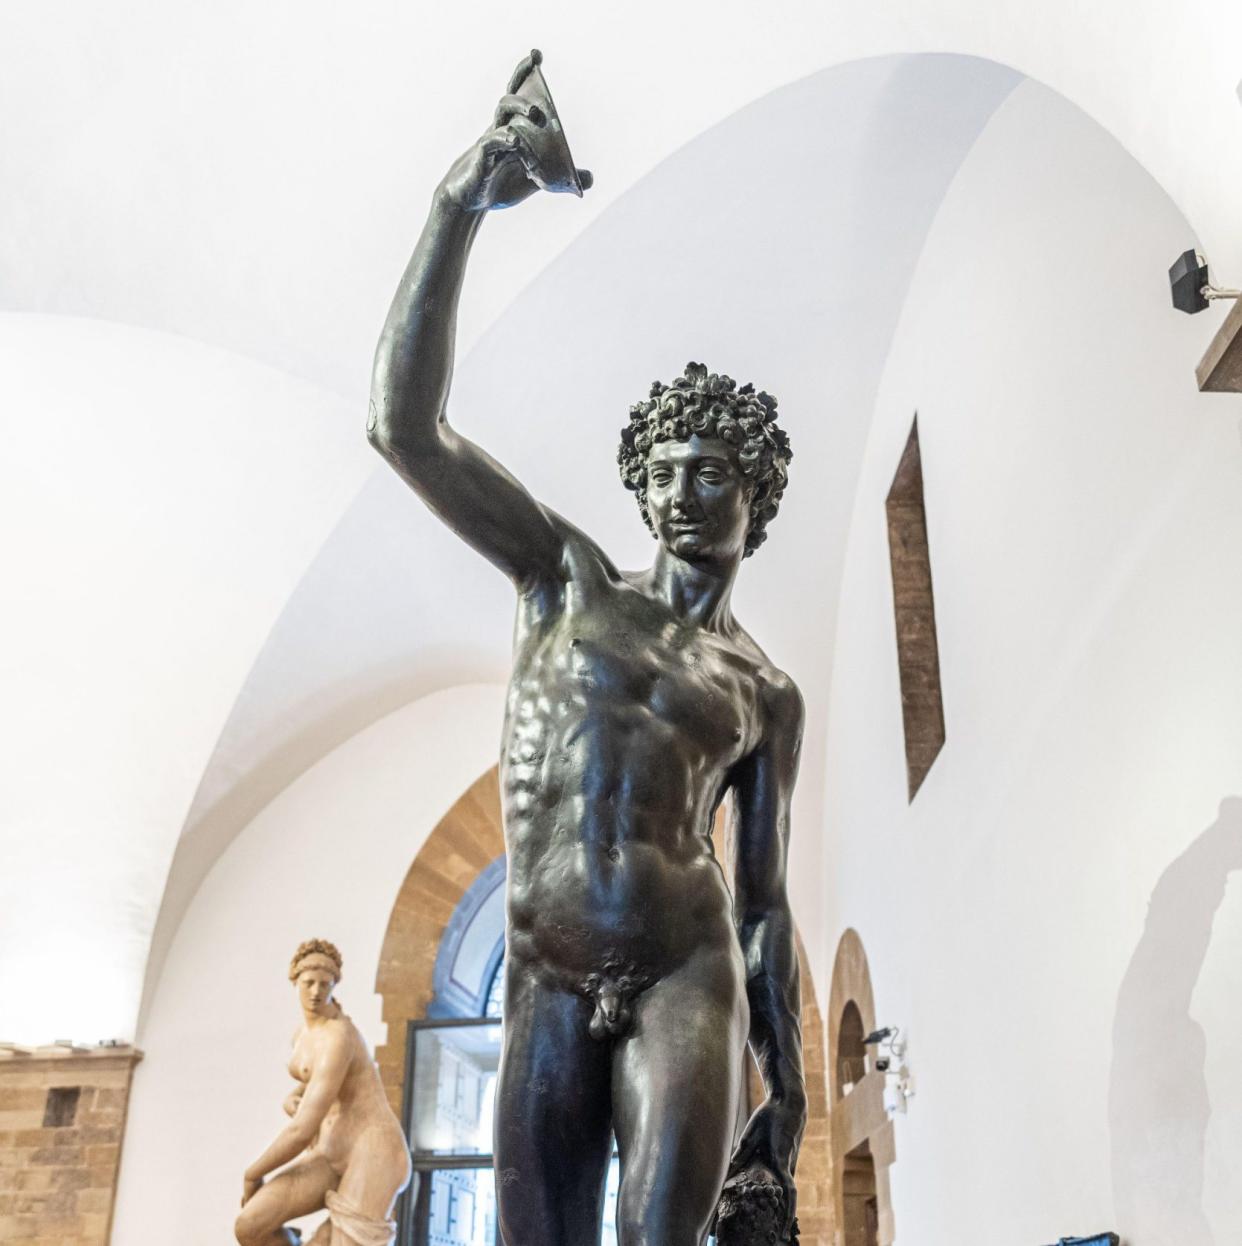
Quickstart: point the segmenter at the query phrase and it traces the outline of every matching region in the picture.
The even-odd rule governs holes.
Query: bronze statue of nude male
[[[580,190],[590,175],[548,169],[550,142],[564,143],[533,53],[519,66],[488,130],[455,162],[434,193],[430,215],[397,292],[376,353],[368,433],[373,444],[438,517],[510,578],[518,594],[514,663],[504,728],[501,773],[508,864],[506,994],[494,1142],[500,1226],[505,1246],[588,1246],[599,1241],[604,1185],[614,1133],[623,1168],[617,1221],[622,1246],[701,1246],[728,1178],[718,1236],[740,1240],[724,1224],[747,1191],[760,1190],[757,1241],[788,1240],[795,1231],[793,1174],[806,1115],[797,961],[785,880],[789,817],[803,725],[801,694],[734,619],[729,597],[742,560],[760,544],[785,488],[790,450],[771,397],[696,365],[632,409],[617,460],[658,545],[648,571],[620,572],[592,539],[535,499],[510,474],[446,421],[459,295],[472,242],[488,211],[517,204],[542,187]],[[766,1096],[733,1146],[747,1040],[763,1075]],[[709,838],[715,811],[732,792],[732,895]]]

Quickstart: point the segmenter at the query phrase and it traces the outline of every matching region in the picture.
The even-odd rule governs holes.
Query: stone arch
[[[382,1016],[387,1026],[387,1042],[375,1051],[379,1072],[393,1110],[401,1112],[407,1023],[425,1017],[434,993],[435,967],[443,936],[457,906],[476,879],[504,852],[497,767],[491,767],[463,793],[434,828],[413,861],[394,902],[381,949],[375,987],[382,1000]]]
[[[485,1014],[489,990],[499,970],[504,950],[504,895],[507,861],[503,854],[493,860],[471,883],[456,907],[441,939],[433,975],[433,996],[425,1013],[430,1018],[475,1017]]]
[[[846,1094],[843,1079],[847,1069],[852,1077],[858,1075],[841,1044],[856,1041],[859,1018],[863,1035],[874,1032],[877,1027],[873,989],[868,962],[860,936],[853,928],[847,928],[839,941],[833,968],[827,1017],[829,1094],[832,1104],[830,1153],[834,1246],[846,1246],[846,1186],[853,1168],[859,1166],[873,1172],[878,1246],[889,1246],[896,1240],[888,1169],[896,1159],[893,1127],[884,1106],[884,1074],[873,1068],[861,1076]]]
[[[802,988],[801,1011],[804,1068],[809,1103],[807,1124],[797,1168],[798,1210],[800,1238],[804,1246],[832,1246],[834,1218],[832,1188],[831,1122],[826,1071],[825,1026],[804,944],[799,933],[796,937]]]

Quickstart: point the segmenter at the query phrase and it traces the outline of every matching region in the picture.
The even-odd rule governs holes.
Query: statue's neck
[[[344,1015],[341,1006],[336,1000],[332,1000],[330,1006],[322,1012],[304,1011],[304,1022],[307,1029],[313,1029],[329,1021],[337,1019]]]
[[[653,565],[648,573],[645,587],[652,596],[661,601],[677,616],[712,631],[723,631],[732,626],[731,596],[740,563],[732,560],[726,563],[712,561],[690,562],[679,557],[661,545]]]

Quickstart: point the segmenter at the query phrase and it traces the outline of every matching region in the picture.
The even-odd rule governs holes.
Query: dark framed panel
[[[496,1240],[492,1178],[491,1115],[500,1048],[500,1023],[498,1018],[468,1017],[410,1021],[407,1030],[402,1122],[411,1150],[415,1178],[398,1206],[399,1246],[431,1242]],[[469,1236],[460,1235],[467,1217],[472,1222]],[[480,1237],[479,1219],[493,1228]]]

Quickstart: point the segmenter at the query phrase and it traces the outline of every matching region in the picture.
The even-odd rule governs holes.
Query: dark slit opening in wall
[[[57,1087],[49,1090],[46,1098],[43,1124],[44,1128],[71,1127],[75,1122],[81,1091],[81,1087]]]
[[[908,798],[911,802],[944,744],[945,732],[918,425],[917,413],[886,500],[886,505],[907,769]]]

